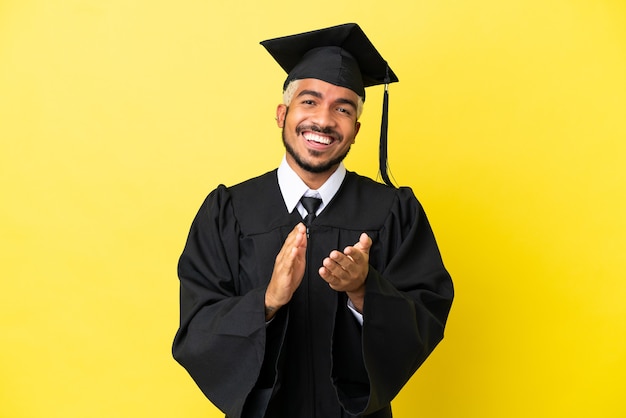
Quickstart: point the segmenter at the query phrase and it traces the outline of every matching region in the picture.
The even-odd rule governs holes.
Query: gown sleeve
[[[235,218],[227,189],[221,185],[205,200],[192,224],[184,250],[179,260],[178,271],[180,282],[180,326],[173,343],[173,356],[188,372],[202,391],[219,409],[230,417],[240,417],[246,401],[255,388],[264,361],[266,340],[266,326],[264,312],[264,301],[265,287],[254,289],[241,295],[237,287],[239,249],[238,245],[239,227]],[[272,388],[263,392],[268,400]],[[276,318],[278,323],[271,326],[280,328],[280,318]]]
[[[444,266],[432,231],[424,211],[410,189],[401,187],[398,191],[397,200],[378,237],[379,242],[375,251],[370,253],[370,268],[366,281],[366,292],[363,311],[364,324],[361,330],[362,362],[368,384],[361,386],[361,394],[354,382],[355,370],[351,370],[348,362],[335,362],[333,373],[340,401],[346,410],[355,415],[368,415],[387,407],[391,401],[441,340],[454,294],[451,278]],[[350,340],[335,333],[335,345],[351,344]],[[345,324],[340,331],[347,335]],[[368,392],[362,397],[364,389]]]

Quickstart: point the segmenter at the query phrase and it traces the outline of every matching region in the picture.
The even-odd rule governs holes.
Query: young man
[[[276,117],[287,153],[278,169],[231,187],[220,186],[208,195],[194,221],[178,267],[181,286],[181,324],[173,345],[174,356],[187,370],[207,397],[230,418],[249,417],[289,418],[392,417],[390,402],[441,340],[454,293],[451,279],[444,267],[426,215],[411,190],[384,185],[346,170],[342,162],[359,132],[358,118],[365,98],[364,87],[398,80],[358,26],[349,24],[262,42],[288,73],[284,88],[284,103],[277,107]]]

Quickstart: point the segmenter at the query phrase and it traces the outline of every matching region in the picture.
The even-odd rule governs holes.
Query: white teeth
[[[304,137],[307,141],[311,141],[323,144],[328,145],[331,143],[331,139],[327,137],[318,135],[314,133],[307,132],[307,133],[303,135]]]

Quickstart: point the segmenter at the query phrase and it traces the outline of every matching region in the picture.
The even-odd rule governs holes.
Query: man
[[[221,185],[207,197],[194,221],[178,267],[181,287],[181,323],[173,345],[174,356],[188,371],[205,395],[230,418],[249,417],[292,418],[391,417],[391,401],[441,339],[453,296],[453,285],[444,267],[426,216],[411,190],[384,185],[346,170],[342,162],[359,132],[358,118],[365,96],[364,87],[398,80],[357,25],[349,24],[262,42],[288,73],[284,88],[284,103],[277,107],[276,118],[287,153],[278,169],[229,188]]]

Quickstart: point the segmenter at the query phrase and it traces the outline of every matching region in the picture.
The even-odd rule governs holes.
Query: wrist
[[[274,316],[278,308],[265,306],[265,320],[267,321],[271,320]]]
[[[352,304],[355,310],[361,314],[363,313],[364,302],[365,296],[365,290],[364,288],[360,289],[360,290],[352,292],[345,292],[352,303]]]
[[[264,304],[265,320],[268,321],[272,319],[280,307],[280,306],[272,301],[270,296],[269,298],[266,292]]]

